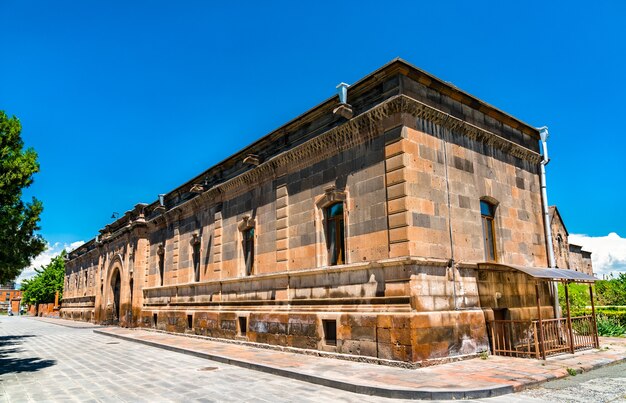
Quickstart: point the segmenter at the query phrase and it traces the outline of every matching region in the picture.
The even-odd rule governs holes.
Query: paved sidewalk
[[[600,338],[601,349],[557,356],[544,360],[490,356],[486,359],[473,359],[416,369],[407,369],[285,352],[230,343],[218,342],[206,339],[137,329],[108,327],[94,330],[94,332],[229,364],[357,393],[385,397],[409,399],[469,399],[491,397],[519,391],[546,381],[568,376],[568,369],[579,373],[626,360],[626,338]]]

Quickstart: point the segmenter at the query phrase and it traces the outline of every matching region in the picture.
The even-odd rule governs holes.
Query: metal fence
[[[593,315],[570,318],[537,320],[496,320],[488,322],[488,328],[491,345],[492,354],[516,357],[544,358],[547,356],[578,351],[598,347],[596,325]]]

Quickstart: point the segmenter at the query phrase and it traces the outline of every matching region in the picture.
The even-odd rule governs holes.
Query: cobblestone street
[[[601,402],[626,403],[626,363],[619,364],[596,369],[592,371],[575,376],[546,383],[540,387],[527,390],[514,395],[518,401],[525,401],[570,402],[578,402],[582,403],[593,402]],[[500,400],[504,402],[507,396],[502,396]]]
[[[360,395],[206,360],[95,334],[91,328],[71,328],[22,317],[0,317],[0,401],[15,402],[70,401],[91,402],[125,401],[129,402],[198,401],[316,402],[323,401],[365,402],[382,401],[396,401]]]
[[[0,317],[0,402],[48,402],[52,401],[117,402],[213,401],[218,402],[246,401],[263,402],[396,402],[403,401],[362,395],[208,360],[94,333],[94,326],[81,322],[69,322],[72,328],[53,321],[21,317]],[[539,387],[498,397],[470,401],[494,403],[549,402],[626,402],[626,362],[581,374],[577,376],[545,383]],[[342,361],[332,361],[341,367]]]

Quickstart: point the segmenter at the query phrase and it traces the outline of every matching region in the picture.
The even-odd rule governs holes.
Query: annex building
[[[543,318],[554,316],[551,284],[535,282],[518,267],[544,268],[549,266],[540,179],[540,131],[398,58],[350,86],[339,85],[340,95],[329,99],[151,203],[138,205],[101,230],[98,236],[69,254],[60,316],[74,319],[197,334],[206,336],[414,363],[475,354],[490,348],[486,322],[495,318],[532,319],[540,308]]]
[[[552,231],[552,243],[555,259],[555,267],[578,271],[589,275],[593,275],[593,270],[591,256],[591,252],[582,249],[582,246],[574,244],[569,242],[569,234],[557,206],[550,206],[549,211],[550,223]]]

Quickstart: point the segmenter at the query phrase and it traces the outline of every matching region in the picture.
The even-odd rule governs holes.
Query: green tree
[[[588,286],[587,284],[573,283],[568,284],[568,291],[570,303],[570,307],[571,311],[582,309],[590,305],[590,298]],[[558,293],[561,309],[564,316],[566,313],[566,305],[564,284],[560,283],[558,285]]]
[[[51,260],[50,264],[40,269],[36,269],[37,273],[33,278],[23,282],[21,286],[23,302],[32,305],[42,303],[50,303],[55,301],[55,293],[59,290],[59,301],[62,297],[65,272],[65,259],[66,253],[64,250],[62,253]]]
[[[42,203],[33,197],[31,202],[23,202],[22,197],[22,191],[33,183],[33,176],[39,169],[36,152],[31,148],[25,149],[21,136],[21,125],[19,120],[14,116],[10,118],[0,110],[0,283],[12,281],[29,265],[34,257],[45,250],[45,240],[38,234],[40,215],[43,209]]]
[[[596,282],[596,288],[598,295],[597,299],[600,305],[615,305],[622,306],[626,305],[626,273],[620,273],[616,278],[612,278],[608,280],[601,280]]]

